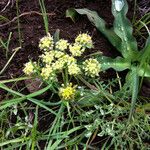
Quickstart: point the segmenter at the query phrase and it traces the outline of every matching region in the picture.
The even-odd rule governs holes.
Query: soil
[[[81,32],[88,32],[92,36],[94,43],[94,47],[93,51],[101,51],[105,55],[114,57],[118,55],[117,51],[115,49],[101,33],[97,31],[97,29],[90,23],[86,17],[80,17],[75,23],[69,18],[65,18],[65,13],[66,9],[71,8],[88,8],[97,11],[101,17],[105,19],[108,24],[108,26],[112,26],[113,21],[113,17],[111,13],[111,1],[109,0],[65,0],[45,0],[46,9],[48,14],[49,26],[49,32],[53,35],[56,29],[60,29],[60,34],[61,38],[67,39],[71,41]],[[21,45],[21,49],[18,51],[5,71],[1,76],[0,74],[0,80],[15,78],[22,76],[23,74],[22,70],[24,65],[28,60],[30,58],[37,60],[40,53],[38,46],[39,39],[45,35],[45,32],[42,15],[40,13],[40,8],[38,0],[19,0],[19,15],[21,15],[19,18],[20,23],[21,37],[22,41]],[[13,51],[16,47],[20,47],[18,30],[16,16],[16,4],[15,0],[11,0],[10,4],[5,8],[9,0],[3,0],[3,2],[0,2],[0,15],[7,17],[11,21],[8,23],[0,20],[0,37],[3,40],[7,40],[10,32],[12,32],[12,37],[10,43],[9,50],[9,54],[8,52],[9,57],[12,55]],[[4,66],[8,60],[5,56],[5,51],[0,46],[0,71]],[[116,76],[114,71],[111,70],[101,76],[105,80]],[[128,17],[131,19],[133,15],[133,4],[129,0],[129,10]],[[25,86],[25,82],[18,82],[15,86],[18,90],[22,90]],[[6,92],[0,89],[0,101],[6,98]],[[26,93],[29,91],[27,89],[23,89],[24,93]],[[46,121],[43,120],[42,124],[46,124]],[[13,86],[11,83],[7,86]]]

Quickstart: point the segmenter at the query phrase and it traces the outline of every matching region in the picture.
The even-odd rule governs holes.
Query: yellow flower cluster
[[[62,61],[60,60],[62,59],[58,59],[58,60],[53,63],[52,62],[52,67],[54,71],[61,71],[62,70],[64,66],[64,62]]]
[[[91,48],[93,47],[93,43],[91,37],[86,33],[81,33],[83,34],[79,34],[75,40],[75,43],[69,44],[67,40],[61,39],[58,41],[54,43],[53,37],[49,34],[41,39],[39,43],[39,48],[44,51],[40,57],[40,61],[38,62],[38,72],[35,73],[42,75],[40,76],[45,80],[51,80],[57,77],[56,75],[65,69],[67,69],[69,75],[73,76],[71,75],[77,76],[77,75],[82,73],[82,70],[85,71],[85,75],[92,77],[98,76],[101,67],[98,61],[95,59],[89,58],[91,59],[86,60],[80,66],[76,58],[82,55],[86,49],[87,48]],[[23,70],[26,75],[31,75],[37,71],[37,69],[34,69],[34,66],[32,62],[27,62],[29,63],[26,63],[24,68]],[[72,88],[69,84],[67,89]]]
[[[91,36],[86,33],[81,33],[83,34],[80,34],[76,37],[75,42],[76,43],[77,43],[81,45],[86,48],[92,48],[93,46],[93,44]]]
[[[63,51],[66,50],[69,44],[67,40],[61,39],[57,42],[56,43],[56,49]]]
[[[39,44],[39,48],[42,50],[47,51],[53,49],[54,43],[53,38],[49,33],[48,35],[43,37],[40,41]]]
[[[73,44],[75,45],[71,45],[70,44],[69,49],[73,56],[81,56],[82,54],[85,50],[85,48],[82,48],[82,45],[75,43]]]
[[[61,51],[56,51],[54,52],[55,54],[55,58],[59,58],[65,55],[65,53]]]
[[[50,65],[46,65],[43,69],[42,67],[41,74],[42,78],[46,80],[50,78],[53,79],[53,71],[51,66]]]
[[[73,100],[75,96],[76,92],[76,86],[72,86],[72,83],[69,83],[66,87],[62,87],[59,89],[59,93],[60,97],[64,100]]]
[[[76,63],[72,63],[72,64],[68,66],[68,71],[69,75],[77,75],[81,73],[81,70]]]
[[[72,65],[70,64],[75,63],[78,61],[73,57],[68,55],[64,55],[66,56],[62,57],[62,61],[66,61],[64,62],[68,65]]]
[[[83,68],[85,72],[85,76],[86,75],[93,77],[98,76],[100,71],[101,67],[100,63],[95,59],[90,58],[84,61],[86,62],[83,62]]]
[[[27,75],[31,75],[34,71],[34,67],[32,62],[27,62],[25,65],[24,70],[23,68],[23,72]]]
[[[49,51],[47,52],[48,51],[44,52],[45,53],[40,56],[41,57],[43,62],[47,64],[51,64],[54,59],[55,54],[54,51]]]

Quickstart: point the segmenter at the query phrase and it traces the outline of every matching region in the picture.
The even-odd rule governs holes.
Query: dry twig
[[[19,18],[23,16],[35,14],[42,16],[42,13],[40,13],[36,11],[31,11],[29,12],[25,12],[16,17],[15,17],[11,20],[5,23],[0,25],[0,27],[2,27],[10,24],[10,23],[14,22]],[[47,13],[48,16],[53,16],[56,14],[54,13]]]

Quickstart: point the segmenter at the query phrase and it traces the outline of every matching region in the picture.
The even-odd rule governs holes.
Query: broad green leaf
[[[75,9],[79,14],[83,15],[87,15],[88,19],[96,26],[99,31],[103,33],[112,44],[113,46],[117,48],[117,50],[121,51],[120,50],[121,39],[115,34],[115,33],[112,29],[108,29],[106,26],[106,22],[100,17],[99,16],[97,13],[97,12],[89,10],[90,9],[83,8],[85,9]]]
[[[100,63],[103,71],[108,69],[112,68],[117,71],[122,71],[126,69],[129,69],[131,64],[129,63],[131,62],[129,62],[123,58],[121,57],[117,57],[113,59],[114,58],[105,57],[107,56],[103,56],[96,59],[100,62]]]
[[[136,59],[136,56],[138,52],[137,49],[137,43],[135,39],[132,34],[133,28],[132,30],[132,26],[130,22],[127,18],[126,15],[128,10],[128,6],[126,0],[112,0],[112,12],[114,16],[114,32],[120,37],[122,41],[121,46],[121,52],[124,58],[128,58],[129,60],[133,59],[132,60]]]

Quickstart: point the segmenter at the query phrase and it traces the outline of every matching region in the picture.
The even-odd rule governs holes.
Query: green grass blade
[[[22,98],[18,98],[7,100],[5,100],[0,103],[0,110],[5,109],[12,106],[22,102],[22,101],[26,99],[26,97],[20,97]]]
[[[1,15],[0,16],[0,23],[2,21],[6,22],[11,21],[9,19]]]
[[[45,3],[44,5],[44,0],[39,0],[39,2],[42,14],[44,23],[44,25],[46,33],[47,35],[49,32],[48,21],[48,17],[46,12]]]
[[[140,53],[141,54],[139,60],[140,58],[140,61],[141,65],[140,63],[141,67],[145,62],[150,62],[150,34],[147,40],[144,48],[143,49]]]
[[[17,52],[19,51],[20,47],[19,47],[15,49],[14,48],[14,52],[7,62],[3,68],[0,72],[0,75],[4,72],[10,63]]]
[[[64,134],[60,137],[61,139],[55,141],[57,142],[54,142],[54,143],[51,147],[50,149],[52,150],[56,150],[56,149],[64,138],[67,138],[65,137],[76,131],[82,129],[82,127],[80,126],[73,128],[68,131],[64,132]],[[48,148],[47,150],[49,150]]]
[[[132,94],[131,105],[129,116],[129,120],[130,122],[134,113],[135,107],[135,105],[138,97],[139,87],[139,82],[138,69],[136,68],[132,68],[131,77],[130,76],[132,90]]]
[[[36,145],[37,129],[38,123],[38,107],[37,105],[36,109],[34,121],[33,127],[31,132],[32,132],[31,136],[32,134],[32,141],[31,150],[34,150]]]
[[[30,139],[29,137],[25,138],[18,138],[10,140],[0,143],[0,147],[10,144],[15,143],[23,142]]]
[[[8,88],[8,87],[1,83],[0,85],[0,89],[1,88],[11,93],[21,97],[21,98],[25,98],[39,106],[47,110],[52,113],[52,114],[57,115],[54,111],[41,103],[40,100],[38,100],[31,97],[34,97],[40,95],[48,90],[51,86],[52,85],[49,85],[46,87],[40,90],[30,94],[26,95],[22,94],[18,92]]]
[[[2,80],[1,79],[0,84],[3,83],[3,84],[7,83],[20,81],[24,80],[31,79],[31,77],[19,77],[21,78],[10,79],[6,80]]]

